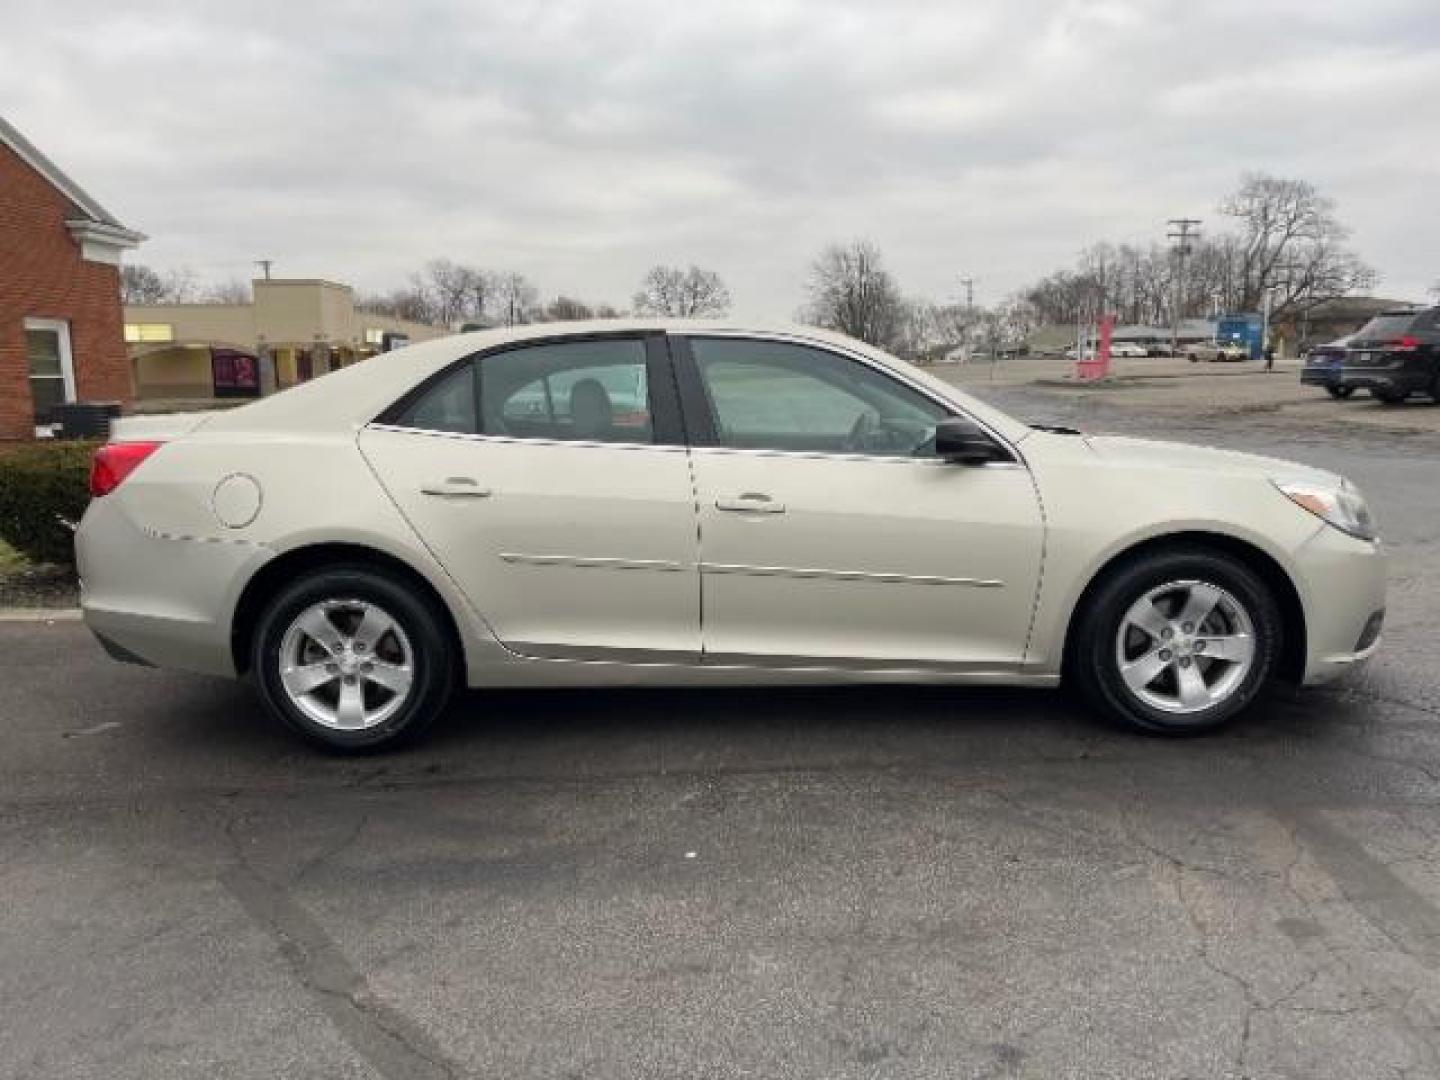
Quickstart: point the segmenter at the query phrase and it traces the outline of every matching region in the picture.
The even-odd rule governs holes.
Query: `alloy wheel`
[[[1115,656],[1122,681],[1134,696],[1151,708],[1177,716],[1199,714],[1227,700],[1244,683],[1256,659],[1255,624],[1243,605],[1230,593],[1203,580],[1173,581],[1152,589],[1135,601],[1121,620],[1115,644]]]
[[[321,601],[304,609],[288,624],[279,649],[280,680],[289,701],[317,724],[335,731],[364,731],[384,723],[406,704],[415,681],[415,655],[409,639],[398,620],[374,602],[353,599]]]

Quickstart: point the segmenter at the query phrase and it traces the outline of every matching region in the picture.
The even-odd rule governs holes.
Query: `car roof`
[[[362,427],[419,383],[461,359],[512,344],[636,333],[665,333],[716,336],[755,336],[823,345],[862,357],[902,378],[956,403],[1014,442],[1024,438],[1030,429],[1006,415],[975,400],[920,369],[856,339],[817,327],[779,322],[738,323],[725,320],[645,318],[624,318],[531,324],[474,331],[420,343],[384,353],[229,411],[217,412],[200,430],[204,432],[345,431]]]

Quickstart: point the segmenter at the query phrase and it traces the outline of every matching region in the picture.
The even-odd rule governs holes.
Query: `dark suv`
[[[1353,335],[1343,358],[1338,385],[1342,388],[1367,388],[1374,397],[1387,404],[1398,404],[1414,393],[1427,394],[1440,403],[1440,306],[1425,309],[1384,312],[1374,318]]]

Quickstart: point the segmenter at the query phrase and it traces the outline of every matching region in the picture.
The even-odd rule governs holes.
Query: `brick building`
[[[53,405],[69,400],[130,400],[133,396],[130,365],[124,340],[119,287],[119,255],[145,238],[122,225],[8,123],[0,117],[0,440],[30,438],[48,426]]]

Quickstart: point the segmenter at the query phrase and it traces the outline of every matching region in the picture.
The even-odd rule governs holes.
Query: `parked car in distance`
[[[1083,347],[1071,346],[1064,351],[1065,358],[1072,361],[1090,361],[1095,359],[1097,355],[1096,348],[1092,345],[1087,345]]]
[[[1136,343],[1124,341],[1120,342],[1113,342],[1111,346],[1111,357],[1138,358],[1145,358],[1148,354],[1145,347]]]
[[[1244,361],[1250,359],[1250,354],[1247,346],[1238,342],[1229,342],[1212,341],[1193,343],[1184,347],[1184,353],[1192,363],[1201,361],[1210,362]]]
[[[1440,403],[1440,306],[1425,309],[1384,312],[1372,319],[1352,336],[1342,361],[1339,384],[1342,391],[1367,390],[1384,404],[1400,404],[1413,394],[1425,394]]]
[[[118,659],[251,680],[272,714],[304,738],[337,750],[379,750],[416,735],[441,713],[455,688],[914,682],[1077,688],[1098,710],[1139,731],[1180,734],[1213,729],[1243,712],[1272,679],[1318,685],[1357,667],[1378,648],[1385,604],[1385,557],[1361,494],[1340,476],[1289,462],[1196,447],[1025,424],[868,345],[808,327],[758,329],[696,321],[620,320],[485,330],[392,351],[231,411],[153,418],[96,451],[90,502],[75,537],[85,621]]]
[[[1349,335],[1328,343],[1314,346],[1307,351],[1299,379],[1303,385],[1316,386],[1325,389],[1333,398],[1346,399],[1355,394],[1356,386],[1341,386],[1340,378],[1343,358],[1353,335]]]
[[[1147,357],[1155,358],[1160,357],[1172,357],[1176,355],[1175,351],[1169,343],[1151,343],[1146,346],[1146,353]]]

